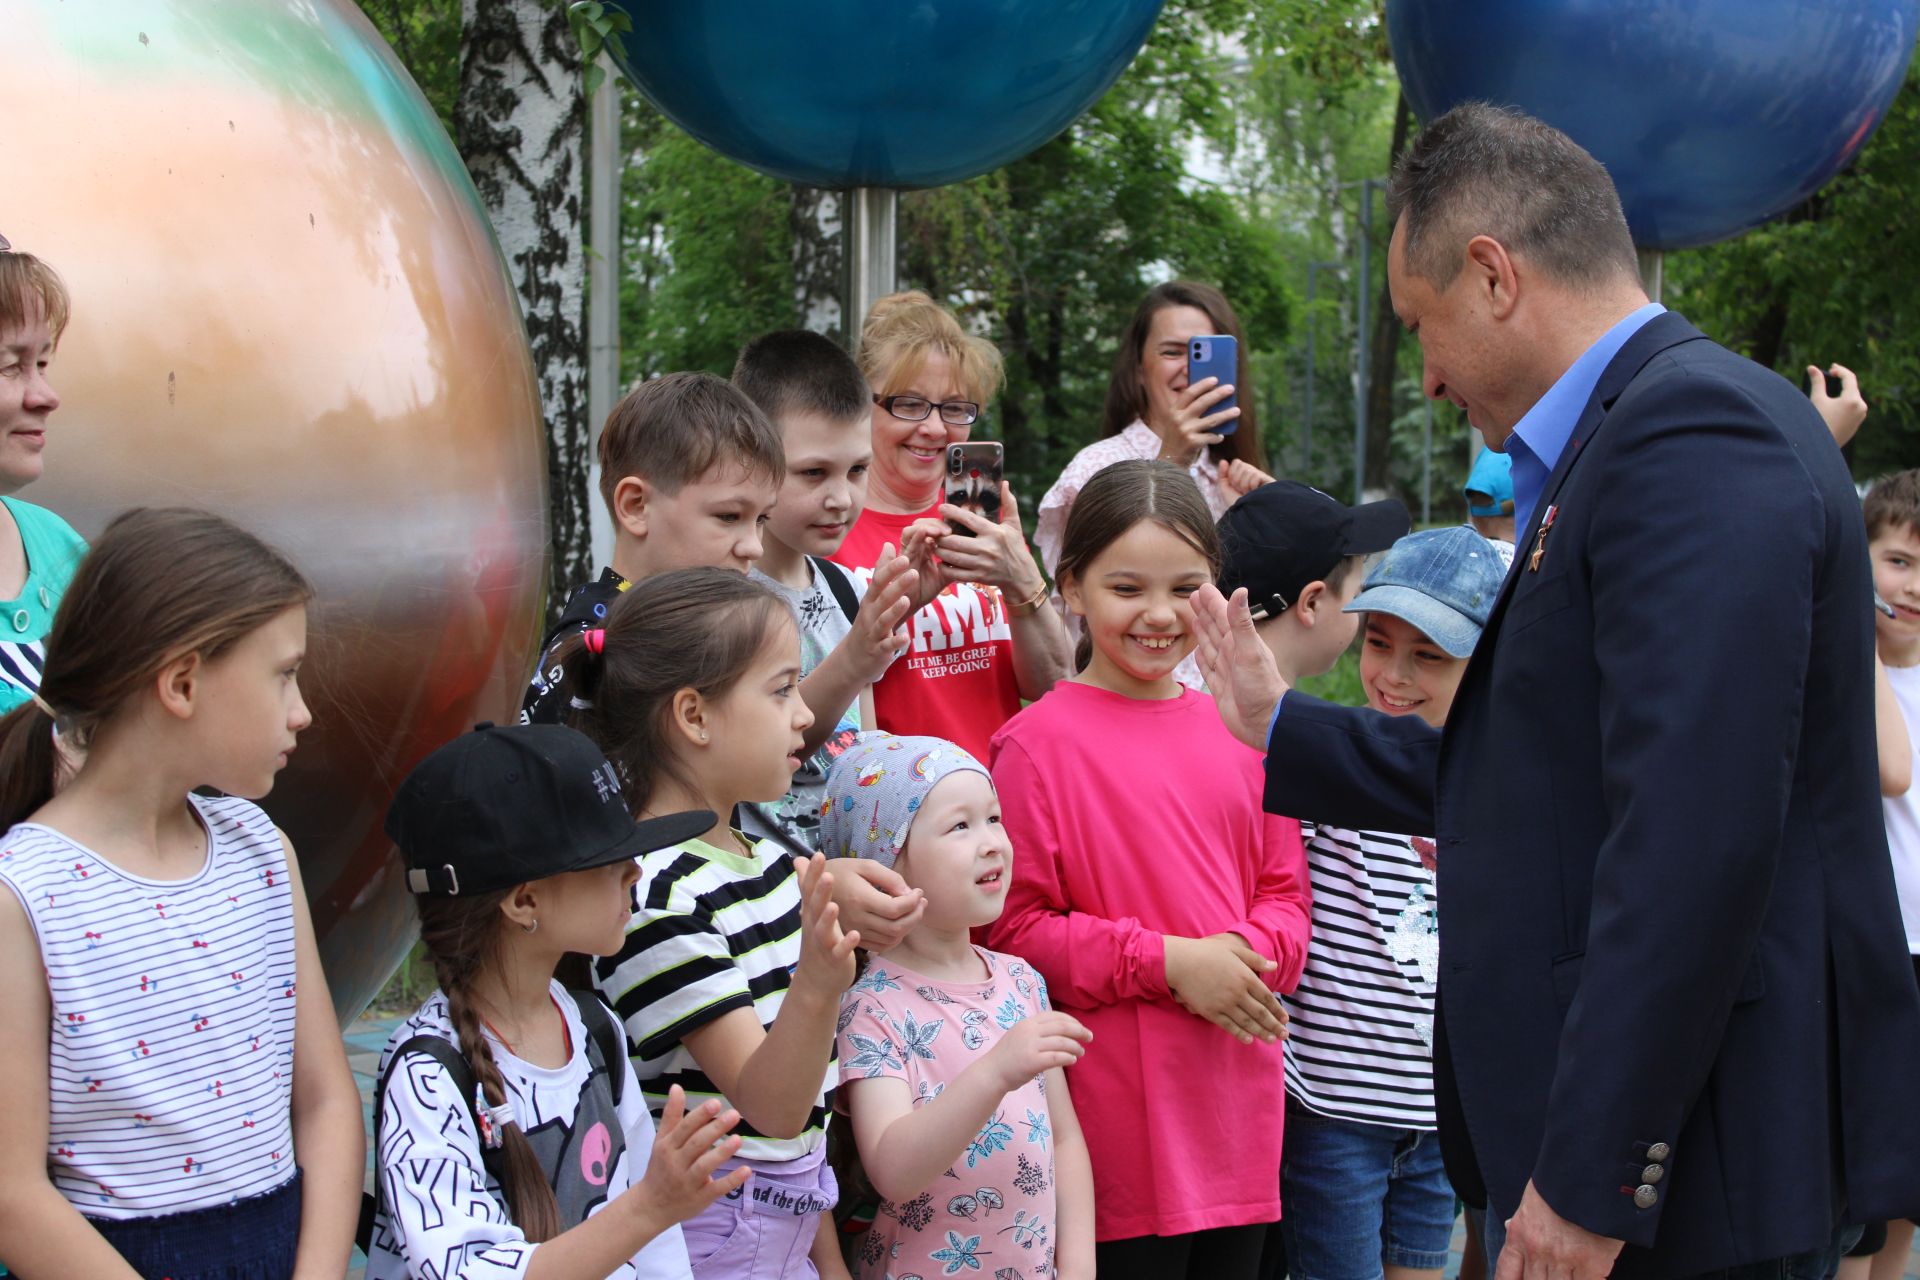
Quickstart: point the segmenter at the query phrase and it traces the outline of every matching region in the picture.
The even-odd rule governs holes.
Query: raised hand
[[[908,556],[896,554],[892,544],[885,544],[882,550],[848,637],[861,666],[861,676],[866,684],[881,678],[896,655],[911,643],[902,626],[915,610],[920,576]]]
[[[1017,503],[1008,484],[1001,482],[1001,515],[998,521],[947,503],[938,508],[941,517],[966,533],[952,532],[938,538],[936,550],[948,580],[995,586],[1014,601],[1030,599],[1043,588],[1045,581],[1026,543]]]
[[[1201,586],[1191,599],[1197,640],[1196,657],[1210,692],[1214,697],[1225,725],[1236,738],[1258,751],[1265,752],[1275,710],[1288,688],[1271,655],[1255,631],[1243,588],[1236,591],[1230,602],[1211,583]]]
[[[1250,492],[1267,484],[1274,483],[1275,477],[1264,472],[1243,459],[1221,460],[1218,464],[1218,483],[1231,502],[1236,502]]]
[[[1093,1038],[1090,1030],[1070,1015],[1055,1009],[1018,1022],[991,1049],[987,1057],[1004,1091],[1010,1092],[1035,1076],[1056,1067],[1067,1067],[1078,1061]]]
[[[664,1227],[690,1219],[720,1198],[739,1189],[751,1175],[751,1169],[743,1165],[716,1179],[712,1173],[738,1151],[742,1138],[728,1135],[741,1118],[736,1110],[722,1110],[720,1101],[709,1100],[688,1112],[681,1086],[671,1086],[643,1179],[615,1201],[624,1208],[631,1199],[634,1209],[649,1211]]]
[[[794,858],[801,901],[801,951],[792,981],[793,988],[809,987],[821,996],[835,998],[853,982],[856,971],[855,950],[860,942],[859,932],[843,932],[839,923],[839,908],[833,900],[834,878],[823,855],[815,854],[811,859]]]
[[[1217,432],[1218,427],[1239,418],[1241,410],[1236,406],[1214,413],[1213,406],[1235,393],[1233,384],[1221,384],[1217,378],[1210,376],[1190,385],[1183,391],[1177,393],[1172,409],[1173,417],[1171,434],[1162,431],[1162,459],[1189,466],[1207,446],[1221,442],[1225,438]]]
[[[1867,415],[1869,407],[1861,393],[1855,373],[1845,366],[1835,363],[1826,371],[1841,380],[1841,394],[1831,397],[1827,391],[1825,374],[1815,366],[1808,366],[1809,380],[1809,398],[1827,426],[1837,445],[1844,447],[1854,436]]]
[[[1234,1035],[1244,1045],[1257,1039],[1270,1044],[1285,1037],[1287,1016],[1272,991],[1267,988],[1259,975],[1276,967],[1235,934],[1224,933],[1197,940],[1169,935],[1164,939],[1167,982],[1180,1005]]]

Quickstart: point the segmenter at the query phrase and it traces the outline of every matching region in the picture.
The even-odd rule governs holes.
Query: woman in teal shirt
[[[45,641],[61,598],[87,545],[57,514],[13,496],[42,475],[47,421],[60,402],[46,375],[69,314],[68,292],[52,268],[30,254],[14,252],[0,236],[0,504],[7,516],[0,520],[0,714],[12,709],[37,693]]]

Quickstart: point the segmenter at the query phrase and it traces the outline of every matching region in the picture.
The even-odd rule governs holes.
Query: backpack
[[[386,1090],[395,1067],[409,1054],[424,1054],[438,1063],[452,1079],[459,1096],[465,1100],[476,1134],[481,1131],[475,1106],[477,1079],[472,1067],[457,1045],[436,1034],[424,1033],[407,1039],[392,1053],[378,1079],[372,1105],[373,1157],[377,1163],[380,1147],[380,1126]],[[614,1069],[625,1057],[625,1034],[596,994],[568,987],[588,1036],[589,1065],[604,1068],[616,1109],[622,1100],[626,1072]],[[373,1191],[363,1191],[355,1240],[363,1255],[370,1255],[375,1215],[384,1205],[384,1185],[376,1168]],[[501,1181],[501,1149],[482,1146],[481,1152],[484,1169],[497,1182]]]
[[[816,576],[824,580],[834,598],[841,608],[850,624],[856,621],[859,610],[859,601],[856,597],[846,570],[837,564],[819,557],[809,555],[807,559],[813,567]]]

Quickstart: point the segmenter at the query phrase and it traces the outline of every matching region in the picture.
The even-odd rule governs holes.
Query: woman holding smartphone
[[[1154,287],[1143,298],[1121,338],[1110,380],[1099,441],[1079,451],[1041,501],[1034,540],[1050,574],[1058,564],[1069,511],[1082,487],[1098,472],[1124,459],[1155,459],[1177,463],[1192,475],[1216,520],[1246,491],[1270,480],[1255,414],[1245,346],[1237,316],[1222,292],[1209,285],[1175,280]],[[1206,334],[1233,337],[1237,350],[1232,383],[1206,378],[1189,381],[1188,362],[1192,339]]]
[[[919,567],[923,599],[908,626],[912,644],[873,688],[877,727],[900,735],[939,735],[984,758],[990,736],[1028,700],[1039,698],[1067,673],[1069,647],[1064,625],[1047,603],[1047,582],[1026,543],[1016,504],[1001,481],[999,519],[942,503],[949,445],[966,443],[1001,381],[1001,359],[990,343],[965,333],[952,315],[921,291],[892,294],[875,304],[863,327],[857,359],[873,390],[873,457],[866,504],[834,559],[860,576],[869,575],[888,544],[903,550]]]

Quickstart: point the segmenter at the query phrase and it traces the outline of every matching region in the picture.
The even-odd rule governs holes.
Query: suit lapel
[[[1644,366],[1657,354],[1681,343],[1705,336],[1677,313],[1669,311],[1652,318],[1630,338],[1603,371],[1531,513],[1525,536],[1516,543],[1515,560],[1491,611],[1486,631],[1493,631],[1529,563],[1542,522],[1572,470],[1584,453],[1584,446],[1599,429],[1611,407]]]

